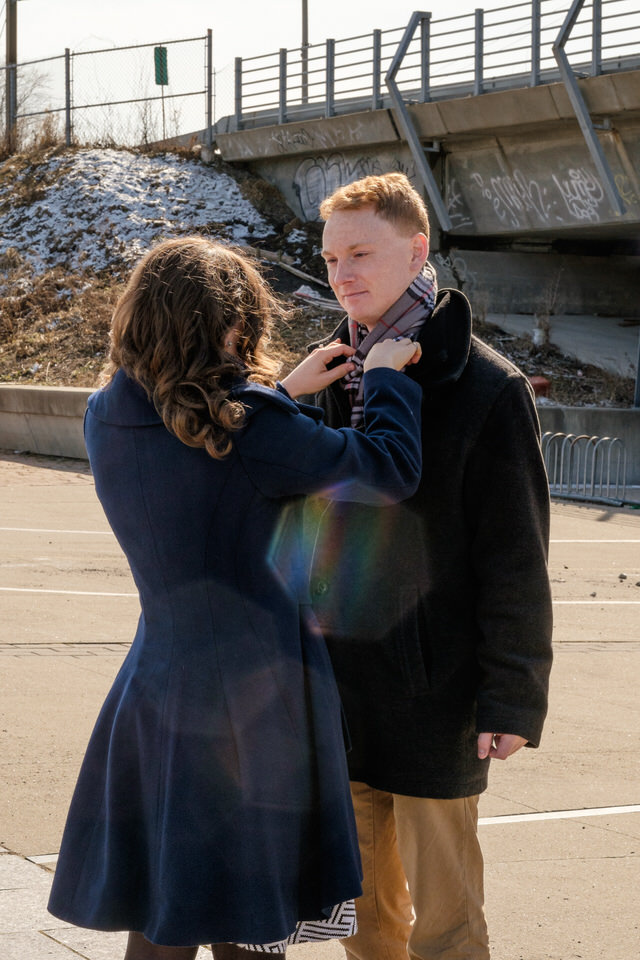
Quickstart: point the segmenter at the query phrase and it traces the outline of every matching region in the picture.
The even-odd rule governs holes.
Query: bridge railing
[[[569,0],[523,0],[515,3],[434,21],[427,11],[406,54],[397,82],[406,100],[423,102],[514,87],[532,86],[560,79],[552,47],[569,8]],[[403,34],[404,27],[290,49],[252,58],[235,60],[235,99],[234,122],[235,128],[345,113],[357,110],[390,106],[383,80]],[[640,11],[627,0],[588,0],[565,48],[577,73],[584,77],[640,66]]]

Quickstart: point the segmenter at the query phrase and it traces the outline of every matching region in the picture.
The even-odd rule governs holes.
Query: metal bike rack
[[[542,436],[542,450],[549,481],[551,496],[568,499],[618,504],[625,501],[627,460],[625,445],[620,438],[601,437],[547,432]]]

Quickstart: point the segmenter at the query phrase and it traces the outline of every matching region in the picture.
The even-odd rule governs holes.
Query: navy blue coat
[[[86,754],[67,821],[49,907],[60,919],[99,930],[140,930],[150,941],[171,946],[230,941],[265,943],[286,937],[300,919],[320,919],[333,904],[360,895],[360,870],[343,747],[341,709],[328,654],[311,612],[304,536],[297,520],[304,494],[324,491],[345,501],[394,502],[413,493],[420,477],[419,386],[394,371],[373,370],[366,375],[368,435],[324,427],[319,410],[301,407],[280,392],[246,383],[234,391],[247,408],[246,426],[234,437],[233,452],[221,461],[182,443],[165,428],[143,390],[119,372],[111,384],[90,397],[84,432],[98,495],[128,560],[139,591],[142,610],[135,639],[101,711]]]

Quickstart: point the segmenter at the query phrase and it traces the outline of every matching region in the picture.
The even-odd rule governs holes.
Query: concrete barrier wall
[[[46,455],[87,459],[83,436],[83,420],[87,399],[92,391],[86,388],[38,387],[0,384],[0,448],[24,451]]]
[[[47,455],[87,459],[83,437],[83,419],[87,399],[92,390],[83,388],[43,387],[18,386],[0,383],[0,448],[32,452]],[[627,452],[628,467],[627,482],[631,485],[640,485],[640,409],[623,409],[547,406],[538,407],[542,430],[580,435],[618,437],[624,441]]]

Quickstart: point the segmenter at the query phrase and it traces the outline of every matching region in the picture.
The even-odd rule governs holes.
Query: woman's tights
[[[130,932],[124,960],[194,960],[199,947],[174,947],[162,946],[150,943],[142,934],[135,932]],[[256,960],[256,953],[230,943],[212,944],[213,960]],[[285,953],[269,954],[270,960],[285,960]]]

